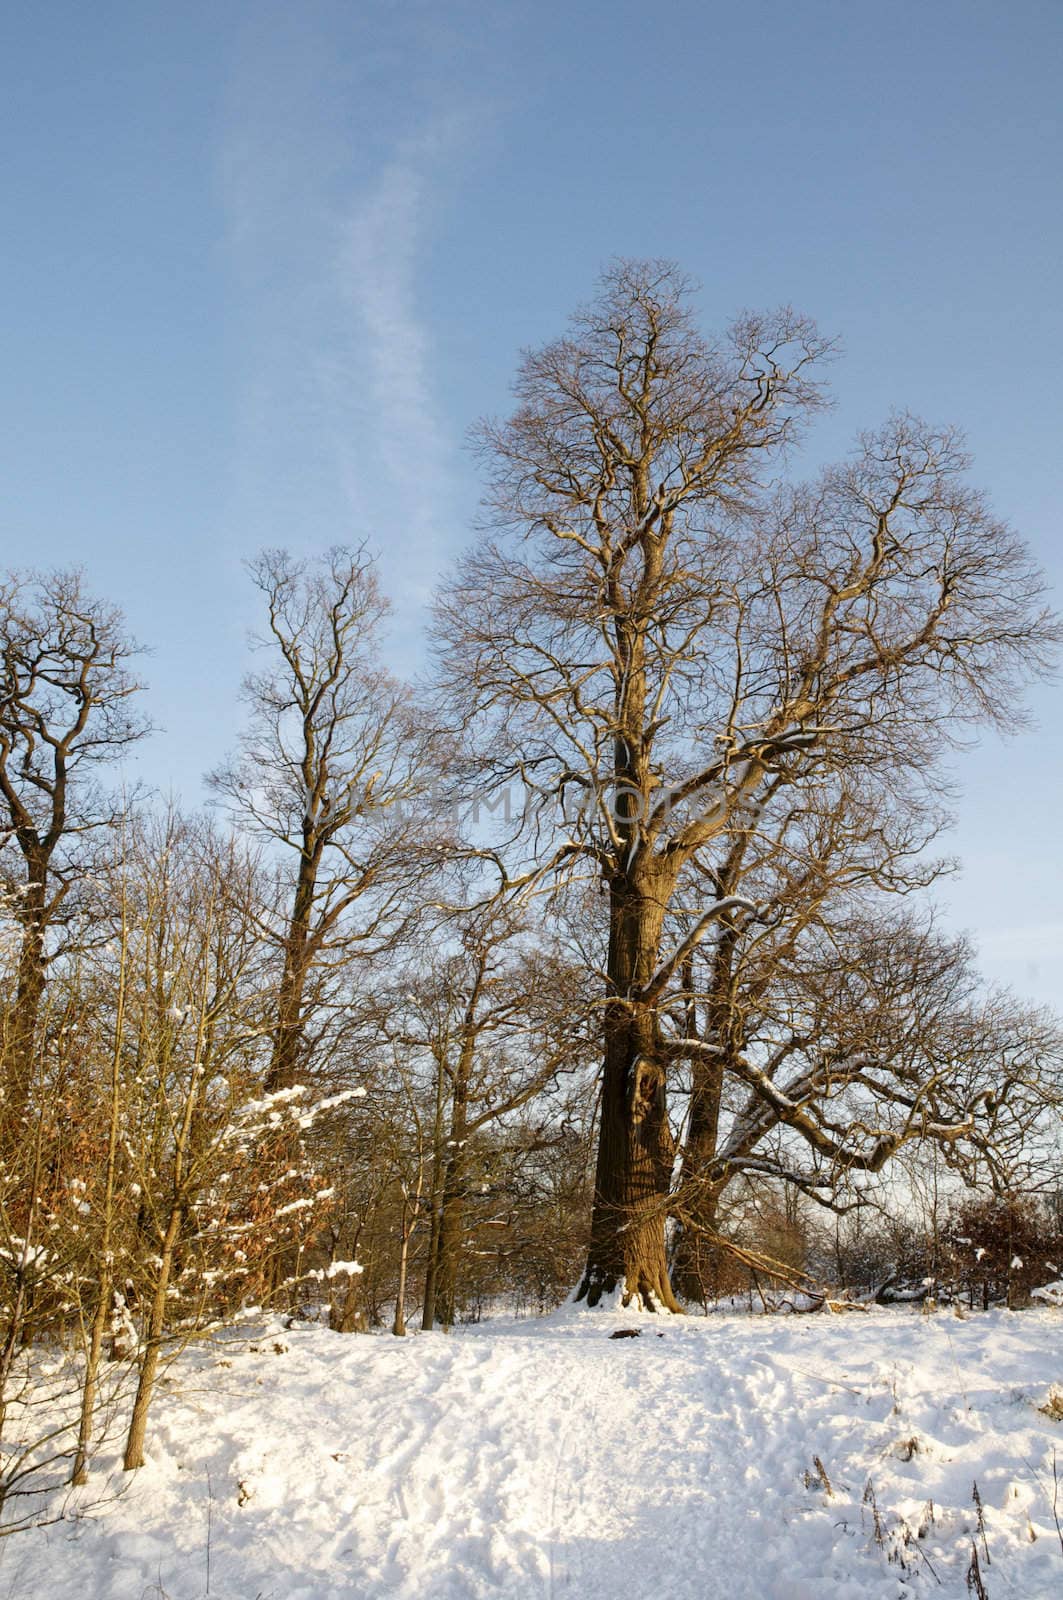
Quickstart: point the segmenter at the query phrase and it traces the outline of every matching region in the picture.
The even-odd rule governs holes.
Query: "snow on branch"
[[[706,935],[713,923],[737,911],[745,911],[755,916],[757,908],[755,903],[743,896],[731,895],[713,903],[704,911],[692,930],[669,957],[664,961],[650,980],[635,998],[646,1003],[653,1003],[663,992],[675,973]]]

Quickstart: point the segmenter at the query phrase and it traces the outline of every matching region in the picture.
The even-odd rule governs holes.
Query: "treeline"
[[[147,1415],[162,1358],[184,1341],[255,1305],[320,1316],[344,1332],[385,1323],[402,1333],[408,1308],[429,1328],[500,1300],[540,1311],[558,1302],[578,1273],[589,1198],[594,1036],[584,974],[565,932],[508,903],[462,906],[461,839],[433,804],[418,804],[427,736],[406,695],[377,666],[372,627],[383,611],[371,566],[359,552],[336,552],[302,567],[276,552],[258,562],[274,659],[246,683],[251,707],[245,746],[210,782],[223,807],[192,817],[104,783],[105,768],[147,732],[120,615],[90,596],[77,573],[8,578],[0,612],[5,680],[0,717],[0,792],[3,796],[2,1099],[0,1106],[0,1402],[21,1412],[34,1394],[55,1405],[24,1353],[54,1345],[81,1354],[79,1425],[58,1451],[79,1482],[86,1472],[102,1385],[114,1363],[133,1363],[125,1466],[142,1463]],[[4,1493],[41,1469],[40,1451],[8,1456]]]
[[[4,1401],[24,1410],[34,1350],[77,1350],[74,1435],[55,1450],[82,1477],[121,1368],[131,1379],[123,1458],[138,1466],[159,1363],[182,1341],[254,1305],[327,1318],[335,1328],[445,1326],[499,1304],[541,1310],[565,1296],[675,1310],[764,1282],[852,1279],[845,1252],[870,1236],[871,1218],[932,1182],[937,1228],[970,1190],[995,1206],[1037,1206],[1058,1188],[1063,1039],[1054,1017],[982,985],[966,942],[940,929],[925,891],[952,865],[933,853],[949,811],[943,759],[976,726],[1014,727],[1025,682],[1049,670],[1060,635],[1031,556],[972,487],[957,436],[901,415],[808,486],[781,483],[781,463],[821,398],[826,342],[793,312],[743,320],[719,341],[699,333],[681,274],[656,263],[618,263],[565,338],[523,358],[512,418],[483,428],[489,527],[439,593],[429,680],[415,691],[385,670],[379,643],[388,608],[366,551],[338,548],[306,561],[272,549],[249,564],[260,604],[239,745],[209,778],[212,806],[187,817],[120,783],[124,758],[148,732],[149,703],[121,617],[75,574],[11,575],[0,586],[0,1281]],[[24,1469],[15,1451],[3,1481],[12,1495]]]
[[[728,1239],[707,1261],[702,1290],[704,1305],[746,1305],[751,1309],[817,1310],[823,1305],[914,1305],[985,1310],[1001,1305],[1017,1311],[1035,1305],[1063,1306],[1063,1191],[1059,1161],[1037,1189],[1003,1194],[936,1171],[932,1152],[918,1151],[907,1170],[851,1211],[828,1213],[796,1192],[765,1184],[738,1197],[723,1223]]]

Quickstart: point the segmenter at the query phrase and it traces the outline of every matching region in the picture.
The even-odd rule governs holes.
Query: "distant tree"
[[[578,1079],[551,1109],[554,1114],[529,1137],[514,1137],[506,1148],[492,1153],[494,1215],[501,1209],[505,1227],[492,1230],[494,1248],[481,1257],[492,1295],[510,1297],[519,1307],[543,1314],[565,1299],[585,1260],[593,1176],[593,1107]],[[486,1230],[478,1236],[486,1241]]]
[[[776,488],[779,460],[822,397],[816,373],[829,349],[810,322],[791,313],[741,319],[725,340],[707,341],[693,323],[686,280],[667,263],[618,263],[565,337],[522,358],[513,417],[480,433],[489,472],[487,529],[439,601],[445,682],[454,721],[468,739],[467,786],[522,790],[511,831],[483,853],[501,869],[500,893],[563,889],[589,876],[602,883],[604,1060],[596,1187],[589,1254],[579,1292],[592,1305],[607,1293],[676,1309],[664,1248],[675,1155],[666,1104],[666,1079],[680,1062],[718,1062],[725,1041],[692,1036],[673,1003],[691,953],[736,913],[756,914],[756,903],[717,888],[727,855],[750,816],[793,805],[825,772],[930,769],[960,730],[979,720],[1013,727],[1021,681],[1044,667],[1060,636],[1029,554],[963,479],[967,461],[956,435],[900,415],[809,487]],[[803,1134],[810,1113],[750,1054],[732,1063],[749,1096]],[[822,1156],[844,1155],[844,1142],[822,1125],[816,1136]]]
[[[535,1126],[539,1109],[549,1117],[547,1093],[562,1072],[575,1073],[588,1058],[589,1014],[582,977],[544,928],[501,905],[470,912],[441,931],[450,944],[428,964],[406,974],[395,990],[384,996],[383,1029],[395,1043],[420,1053],[428,1070],[424,1123],[433,1157],[425,1196],[429,1230],[428,1257],[425,1270],[422,1327],[431,1329],[437,1317],[449,1328],[457,1315],[459,1285],[474,1189],[493,1207],[499,1194],[489,1174],[504,1165],[495,1148],[537,1143],[543,1132]],[[530,1121],[518,1125],[517,1114],[535,1104]]]
[[[211,786],[243,829],[282,851],[278,903],[263,925],[281,958],[272,1053],[266,1080],[270,1089],[290,1087],[307,1075],[316,1019],[327,1031],[329,995],[356,953],[378,953],[394,941],[412,913],[410,889],[426,859],[433,860],[425,819],[413,817],[407,805],[431,774],[407,693],[381,666],[378,656],[379,628],[388,608],[365,552],[336,547],[316,561],[298,561],[282,550],[267,550],[250,564],[251,574],[265,601],[269,629],[254,642],[268,662],[244,681],[249,718],[238,755],[210,776]]]

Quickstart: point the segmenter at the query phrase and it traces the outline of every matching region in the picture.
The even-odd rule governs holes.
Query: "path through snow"
[[[113,1502],[72,1521],[6,1541],[0,1560],[0,1600],[330,1600],[509,1600],[657,1600],[856,1600],[860,1597],[963,1596],[974,1541],[990,1598],[1063,1596],[1063,1551],[1051,1517],[1052,1461],[1063,1427],[1036,1409],[1063,1374],[1059,1311],[926,1317],[900,1310],[862,1316],[659,1318],[565,1310],[538,1322],[494,1322],[446,1336],[344,1337],[313,1327],[201,1348],[184,1356],[155,1412],[147,1465]],[[971,1488],[976,1480],[985,1509],[983,1545]],[[610,1340],[612,1330],[638,1324],[639,1339]],[[93,1480],[98,1495],[113,1457]],[[818,1456],[833,1492],[818,1482]]]

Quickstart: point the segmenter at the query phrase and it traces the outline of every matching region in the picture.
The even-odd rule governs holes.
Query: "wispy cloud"
[[[453,498],[452,469],[453,438],[441,415],[430,335],[420,308],[419,284],[433,213],[432,192],[440,186],[461,142],[460,123],[453,119],[404,144],[355,206],[345,228],[340,263],[344,284],[364,335],[365,364],[369,387],[369,422],[378,459],[389,486],[389,498],[401,522],[403,539],[413,540],[428,566],[438,557]],[[361,461],[348,457],[347,493],[357,504]]]
[[[303,547],[365,536],[383,552],[384,575],[406,628],[412,621],[445,554],[455,521],[455,430],[448,424],[426,303],[433,230],[442,202],[454,194],[478,120],[474,99],[447,77],[406,95],[395,94],[397,80],[430,73],[431,36],[388,34],[386,63],[366,52],[366,35],[347,8],[310,7],[270,14],[244,41],[234,79],[220,166],[234,289],[239,418],[233,520],[241,554],[269,540]]]

